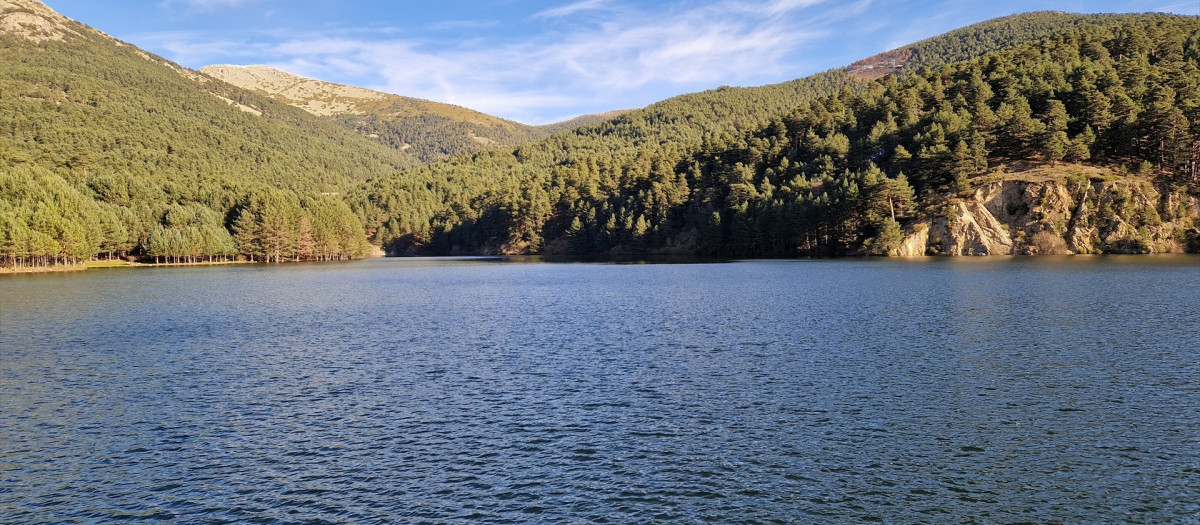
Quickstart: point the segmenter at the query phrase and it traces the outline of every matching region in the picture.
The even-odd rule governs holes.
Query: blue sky
[[[248,0],[47,0],[56,11],[193,69],[210,64],[265,64],[308,77],[455,104],[526,123],[541,124],[613,109],[639,107],[679,94],[727,85],[750,86],[785,81],[848,64],[855,60],[989,18],[1034,10],[1082,12],[1135,12],[1164,11],[1200,16],[1200,0],[1020,0],[1014,1],[948,0],[708,0],[676,1],[594,0],[424,0],[420,1]]]

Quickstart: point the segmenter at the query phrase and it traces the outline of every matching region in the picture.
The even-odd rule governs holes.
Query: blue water
[[[206,523],[918,523],[1199,523],[1200,502],[1200,257],[1119,257],[781,261],[712,264],[541,264],[483,259],[449,260],[378,259],[338,264],[94,270],[73,274],[0,277],[0,523],[109,523],[131,521]]]

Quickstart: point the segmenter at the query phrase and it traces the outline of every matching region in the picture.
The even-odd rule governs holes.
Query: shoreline
[[[1184,252],[1131,254],[1125,253],[1057,254],[1026,254],[881,256],[853,255],[830,257],[758,258],[751,259],[702,257],[695,260],[730,262],[750,260],[838,260],[857,259],[910,261],[927,260],[967,260],[978,261],[1004,259],[1072,258],[1120,257],[1129,258],[1164,256],[1195,256],[1200,257],[1200,253]],[[16,275],[77,272],[92,269],[121,268],[152,268],[254,264],[290,264],[308,262],[344,262],[361,259],[350,259],[341,261],[289,261],[281,263],[270,263],[244,260],[234,261],[212,261],[188,263],[150,263],[119,261],[91,261],[75,265],[61,265],[41,267],[0,267],[0,275]],[[693,260],[687,256],[604,257],[545,255],[488,255],[490,256],[467,256],[519,260],[540,260],[544,262],[670,262],[674,260]],[[458,260],[463,256],[433,256],[416,258]],[[383,258],[407,259],[415,257],[396,256]]]
[[[242,264],[256,264],[252,261],[210,261],[186,263],[149,263],[109,260],[87,261],[81,264],[69,265],[36,266],[22,267],[0,267],[0,275],[36,274],[47,273],[65,273],[82,271],[90,269],[107,268],[143,268],[166,267],[195,266],[208,266]]]

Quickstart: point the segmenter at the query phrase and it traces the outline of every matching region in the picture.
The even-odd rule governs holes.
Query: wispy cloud
[[[1195,0],[1179,2],[1159,6],[1153,9],[1153,11],[1175,13],[1193,15],[1200,15],[1200,2],[1196,2]]]
[[[802,9],[814,6],[825,2],[825,0],[777,0],[768,6],[768,11],[775,13],[783,13],[799,9]]]
[[[425,29],[432,31],[450,31],[473,30],[493,28],[501,23],[497,20],[448,20],[426,25]]]
[[[215,63],[236,63],[262,56],[262,53],[270,52],[272,46],[266,43],[249,41],[237,35],[208,31],[165,31],[149,33],[138,33],[122,38],[153,50],[157,53],[175,62],[192,67],[198,67]]]
[[[553,18],[569,16],[578,12],[602,9],[609,4],[608,0],[582,0],[577,2],[545,10],[535,14],[534,18]]]
[[[753,85],[799,77],[815,71],[803,50],[823,48],[839,36],[834,26],[869,9],[871,0],[827,6],[823,0],[777,0],[765,5],[745,0],[723,0],[687,5],[638,7],[615,0],[586,0],[535,13],[518,39],[462,38],[463,29],[486,28],[487,21],[445,21],[417,32],[378,27],[326,29],[310,31],[279,30],[252,34],[162,33],[141,36],[138,42],[154,41],[167,57],[190,66],[214,63],[265,63],[294,73],[319,79],[360,85],[388,92],[456,104],[535,125],[581,113],[647,104],[680,92],[703,90],[723,84]],[[189,0],[195,2],[255,1],[251,0]],[[588,10],[588,17],[568,16]]]
[[[204,11],[212,10],[218,8],[236,7],[253,3],[259,2],[264,0],[164,0],[158,4],[160,7],[169,9],[177,7],[183,7],[191,10]]]
[[[449,49],[428,47],[421,42],[404,40],[366,40],[355,38],[306,38],[277,43],[271,51],[281,59],[275,64],[295,73],[318,78],[343,78],[374,71],[378,90],[448,102],[533,123],[545,121],[548,115],[560,115],[579,104],[656,85],[695,86],[700,89],[735,80],[750,80],[763,73],[789,69],[785,59],[789,50],[824,33],[816,27],[788,23],[764,10],[756,16],[728,16],[739,7],[731,3],[711,5],[673,13],[668,17],[647,16],[643,13],[615,14],[588,25],[571,27],[568,33],[542,35],[529,40],[501,45],[470,41]]]

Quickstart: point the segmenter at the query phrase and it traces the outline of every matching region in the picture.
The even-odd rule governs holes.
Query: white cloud
[[[752,85],[798,77],[812,70],[801,70],[792,54],[828,35],[828,25],[865,9],[870,0],[796,16],[789,13],[817,5],[823,0],[777,0],[768,6],[754,6],[742,0],[728,0],[650,12],[599,0],[585,0],[538,13],[537,17],[561,17],[587,10],[598,14],[579,21],[557,20],[549,26],[530,21],[531,30],[542,30],[515,41],[439,39],[429,35],[419,38],[383,28],[344,29],[302,34],[286,31],[204,41],[204,35],[189,33],[163,33],[149,36],[174,60],[186,64],[265,62],[293,73],[334,82],[352,83],[383,91],[459,105],[524,122],[545,123],[562,116],[647,104],[680,92],[702,90],[723,84]],[[189,0],[195,2],[240,0]]]
[[[166,31],[162,32],[136,34],[121,38],[146,48],[175,62],[191,67],[197,67],[219,62],[235,62],[257,56],[268,47],[263,44],[255,44],[236,39],[224,38],[211,32],[193,31]]]
[[[534,18],[552,18],[565,17],[580,12],[585,11],[602,9],[608,4],[608,0],[582,0],[577,2],[545,10],[535,14]]]
[[[176,6],[183,6],[193,10],[204,11],[225,7],[236,7],[252,3],[258,2],[263,0],[165,0],[158,5],[163,8],[172,8]]]
[[[1189,1],[1181,2],[1159,6],[1153,9],[1153,11],[1174,13],[1190,15],[1200,15],[1200,3],[1193,0]]]
[[[719,23],[687,16],[672,21],[641,25],[608,24],[592,32],[577,32],[561,40],[521,43],[498,47],[464,47],[448,52],[426,53],[407,45],[383,44],[328,43],[324,49],[336,49],[345,44],[360,46],[356,61],[375,62],[383,79],[381,87],[388,91],[460,104],[491,113],[528,115],[540,106],[549,110],[565,106],[580,98],[595,98],[607,93],[636,90],[651,84],[683,85],[701,83],[718,84],[731,77],[746,76],[766,70],[778,70],[783,53],[809,35],[798,30],[731,23]],[[520,93],[519,98],[504,95],[510,92]]]
[[[473,30],[493,28],[497,26],[501,23],[496,20],[448,20],[427,25],[425,28],[431,31],[450,31]]]
[[[770,9],[775,12],[783,12],[797,9],[810,7],[824,2],[826,0],[776,0]]]

